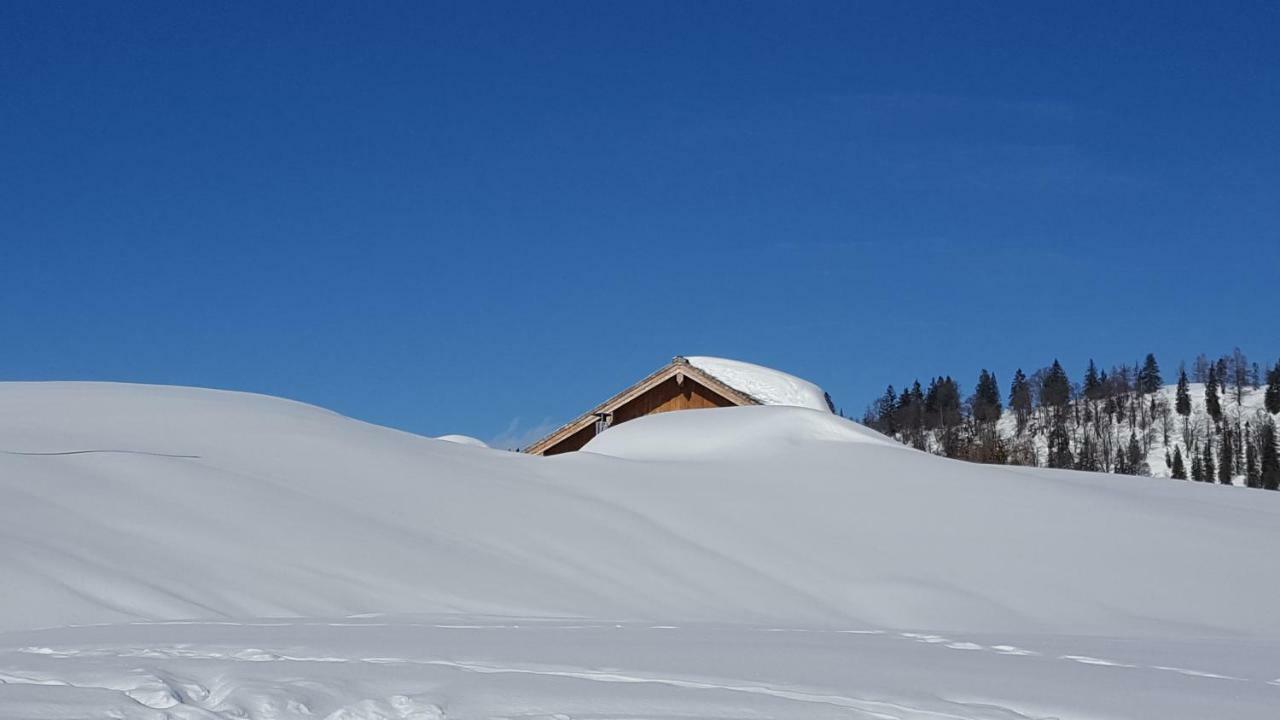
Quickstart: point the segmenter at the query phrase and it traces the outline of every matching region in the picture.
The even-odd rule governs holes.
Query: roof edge
[[[760,400],[727,384],[688,362],[683,356],[676,356],[668,363],[644,378],[612,396],[608,399],[553,431],[524,449],[524,453],[540,455],[549,448],[595,421],[597,413],[610,412],[654,386],[680,373],[740,405],[763,405]]]

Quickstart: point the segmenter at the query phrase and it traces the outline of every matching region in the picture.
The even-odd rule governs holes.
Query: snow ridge
[[[752,396],[766,405],[796,406],[827,412],[832,412],[825,392],[815,384],[792,375],[769,368],[740,361],[706,356],[690,356],[685,359],[694,366],[704,371],[733,388]]]

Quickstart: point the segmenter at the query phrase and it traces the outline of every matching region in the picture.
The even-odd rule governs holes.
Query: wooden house
[[[553,455],[578,450],[597,434],[609,426],[647,415],[679,410],[767,404],[761,400],[720,380],[678,355],[671,362],[526,448],[525,452],[538,455]]]

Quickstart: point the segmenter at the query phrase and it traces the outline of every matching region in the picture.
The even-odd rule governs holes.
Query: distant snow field
[[[294,719],[607,718],[1147,719],[1275,718],[1280,704],[1280,571],[1280,494],[1161,479],[968,464],[918,452],[828,412],[822,390],[799,378],[781,405],[667,413],[611,427],[580,452],[545,458],[489,449],[462,438],[426,438],[364,423],[304,404],[246,393],[105,383],[2,383],[0,392],[0,718]],[[689,361],[718,377],[734,370]]]

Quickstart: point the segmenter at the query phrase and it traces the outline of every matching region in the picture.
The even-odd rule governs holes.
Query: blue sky
[[[1060,357],[1075,376],[1090,356],[1108,365],[1153,351],[1166,364],[1239,345],[1260,361],[1280,355],[1276,321],[1280,251],[1280,11],[1271,3],[672,3],[345,3],[7,3],[0,17],[0,380],[99,379],[232,388],[287,396],[416,432],[514,439],[568,418],[678,354],[716,354],[775,366],[818,382],[855,414],[888,383],[950,372],[969,389],[982,366],[1007,377]]]

